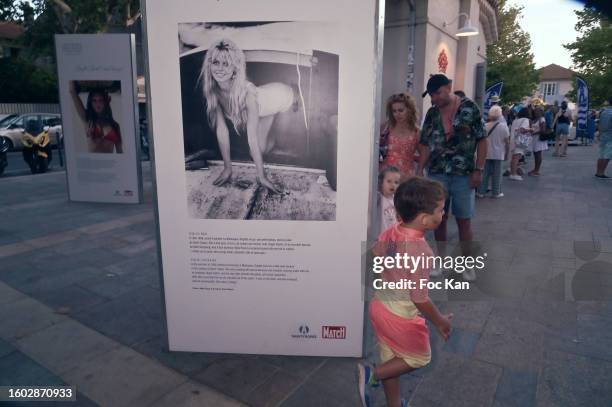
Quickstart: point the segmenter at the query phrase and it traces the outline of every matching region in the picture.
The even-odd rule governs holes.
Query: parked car
[[[0,128],[1,128],[5,127],[5,123],[7,123],[11,121],[16,117],[19,115],[17,114],[0,114]]]
[[[58,142],[58,138],[61,137],[62,130],[61,121],[61,115],[49,113],[27,113],[10,116],[0,122],[0,137],[6,138],[12,151],[20,151],[23,146],[21,140],[26,122],[33,120],[41,122],[43,127],[48,127],[51,146],[56,146]]]

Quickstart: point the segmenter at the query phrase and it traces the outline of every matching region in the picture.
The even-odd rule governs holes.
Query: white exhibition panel
[[[142,196],[139,153],[139,135],[136,130],[137,119],[135,77],[136,72],[133,34],[70,34],[55,36],[58,71],[58,82],[60,98],[69,195],[70,200],[77,201],[119,203],[139,203]],[[97,116],[92,104],[88,100],[102,100],[102,110]],[[87,114],[79,114],[78,102]],[[77,101],[73,96],[70,88],[76,89]]]
[[[368,206],[375,112],[375,14],[376,2],[370,0],[314,1],[280,0],[183,0],[176,2],[147,0],[144,9],[148,64],[148,80],[157,198],[169,350],[205,352],[326,356],[362,356],[364,309],[362,278],[362,246],[367,237]],[[230,38],[243,49],[248,61],[270,58],[282,62],[287,51],[302,69],[311,69],[302,60],[318,54],[319,71],[323,70],[322,60],[337,61],[337,90],[329,93],[336,100],[337,113],[323,119],[337,122],[337,187],[329,191],[317,156],[299,162],[295,167],[309,167],[315,175],[321,173],[314,185],[330,197],[327,202],[332,209],[330,217],[300,220],[296,218],[236,219],[193,214],[187,202],[193,187],[188,178],[205,180],[214,169],[188,172],[185,167],[186,155],[187,113],[184,81],[189,80],[189,88],[202,85],[195,77],[186,78],[188,65],[185,59],[207,49],[221,28],[221,38]],[[204,272],[219,265],[233,273],[254,276],[230,281],[225,277],[197,280],[195,270]],[[310,76],[302,74],[299,84],[310,84],[299,91],[303,103],[316,96],[317,71],[310,71]],[[296,119],[292,127],[309,126],[313,144],[318,139],[315,133],[317,118],[310,112],[301,121]],[[289,241],[292,250],[268,250],[260,245],[272,239],[282,245]],[[275,269],[292,270],[277,279],[263,278]],[[255,75],[268,68],[251,65],[247,67],[247,76]],[[228,252],[215,251],[214,241],[222,242]],[[246,169],[247,186],[254,178],[254,171]],[[201,109],[201,126],[206,127],[206,111]],[[324,72],[320,83],[329,80]],[[286,165],[273,166],[282,172]],[[289,116],[278,117],[277,124]]]

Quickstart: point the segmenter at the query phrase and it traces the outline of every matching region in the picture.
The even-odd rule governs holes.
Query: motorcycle
[[[7,153],[10,147],[9,143],[6,138],[2,137],[0,137],[0,175],[2,175],[4,171],[8,164],[7,157]]]
[[[28,123],[23,133],[21,140],[24,147],[22,151],[23,157],[31,170],[32,174],[43,173],[47,171],[50,162],[52,158],[50,140],[48,132],[48,128],[42,128],[38,123],[34,122],[35,123]]]

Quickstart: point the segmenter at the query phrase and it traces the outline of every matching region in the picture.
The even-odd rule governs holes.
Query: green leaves
[[[531,95],[538,82],[538,75],[535,69],[534,57],[531,51],[531,42],[529,34],[522,30],[519,24],[519,20],[521,16],[522,7],[508,6],[506,0],[501,0],[500,6],[499,40],[495,43],[487,46],[487,87],[498,81],[504,81],[502,98],[505,102],[518,101],[524,96]]]
[[[26,60],[21,58],[2,58],[0,61],[0,90],[0,103],[6,102],[7,103],[58,103],[58,98],[56,74],[53,70],[44,68]]]
[[[571,52],[572,59],[575,67],[588,84],[591,102],[591,106],[599,106],[607,99],[612,88],[612,28],[609,21],[605,15],[592,8],[586,7],[575,12],[578,17],[578,21],[575,27],[580,34],[575,42],[562,45]],[[576,94],[574,89],[571,94]]]

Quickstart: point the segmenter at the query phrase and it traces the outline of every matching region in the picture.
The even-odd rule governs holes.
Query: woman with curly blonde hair
[[[219,186],[230,182],[232,173],[229,130],[226,123],[226,119],[230,122],[238,135],[246,134],[251,156],[255,164],[258,184],[273,192],[280,191],[265,175],[262,155],[272,149],[274,143],[269,134],[275,115],[296,106],[297,100],[293,87],[279,82],[270,83],[257,87],[246,78],[246,61],[244,53],[232,40],[222,39],[213,43],[206,53],[199,78],[202,83],[203,95],[206,100],[206,111],[208,122],[216,134],[225,169],[212,184]]]
[[[381,160],[380,164],[381,168],[392,166],[398,168],[402,175],[402,181],[415,174],[415,153],[418,143],[419,128],[417,126],[417,111],[414,99],[408,95],[402,93],[393,95],[388,98],[386,106],[387,122],[383,125],[380,138],[381,156]]]

